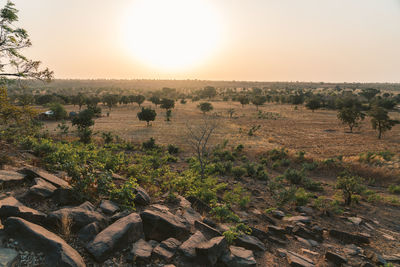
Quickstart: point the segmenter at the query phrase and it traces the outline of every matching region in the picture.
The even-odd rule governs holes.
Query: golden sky
[[[57,78],[114,78],[131,79],[142,78],[280,81],[385,82],[400,82],[400,0],[203,0],[14,0],[20,12],[20,26],[28,30],[34,45],[25,52],[30,58],[42,60],[44,64],[54,70]]]

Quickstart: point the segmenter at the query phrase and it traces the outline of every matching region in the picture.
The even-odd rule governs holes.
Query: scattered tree
[[[138,104],[140,108],[141,104],[145,101],[145,96],[141,95],[136,95],[134,99],[134,102]]]
[[[141,111],[137,113],[138,119],[141,121],[147,121],[147,126],[151,125],[148,123],[155,120],[157,114],[156,111],[150,108],[145,108],[143,106]]]
[[[259,107],[259,106],[263,105],[267,100],[268,99],[264,96],[261,96],[257,95],[259,96],[254,96],[251,101],[256,107],[257,111]]]
[[[92,131],[89,127],[94,125],[94,114],[92,110],[88,109],[81,111],[78,115],[74,117],[72,121],[72,125],[77,127],[81,142],[88,143],[90,142],[92,134]]]
[[[198,106],[198,107],[203,113],[204,114],[205,114],[210,111],[213,110],[213,107],[211,103],[207,102],[202,102],[204,103],[200,103]]]
[[[379,106],[375,105],[376,106],[373,106],[369,113],[370,118],[371,116],[371,121],[372,127],[373,129],[378,131],[378,139],[381,139],[383,133],[392,129],[392,127],[399,123],[399,121],[390,119],[389,115],[387,110]]]
[[[242,106],[243,109],[244,105],[250,104],[249,103],[250,101],[248,97],[246,96],[240,96],[239,99],[239,101]]]
[[[368,101],[369,102],[378,94],[380,93],[380,90],[372,88],[363,88],[359,94],[361,96],[365,97]]]
[[[321,102],[319,98],[314,97],[312,98],[306,103],[306,107],[311,110],[313,111],[311,112],[313,112],[318,109],[321,108]]]
[[[165,99],[162,99],[160,107],[166,110],[166,115],[167,121],[170,121],[170,118],[172,113],[171,108],[172,110],[175,106],[175,101],[173,99],[169,99],[163,98]]]
[[[161,104],[161,102],[160,98],[156,96],[152,96],[149,100],[157,107],[157,105]]]
[[[360,122],[365,118],[365,114],[355,107],[347,108],[349,107],[344,107],[338,111],[337,117],[341,122],[349,127],[350,131],[351,132],[352,132],[354,127],[358,127]]]
[[[342,189],[345,205],[349,205],[351,204],[353,195],[361,193],[364,188],[362,184],[363,180],[359,177],[357,176],[353,176],[349,174],[342,174],[337,178],[337,182],[336,186],[338,189]]]
[[[53,113],[52,116],[55,120],[59,120],[64,119],[67,117],[67,112],[64,107],[64,106],[58,103],[54,103],[50,105],[50,109]]]

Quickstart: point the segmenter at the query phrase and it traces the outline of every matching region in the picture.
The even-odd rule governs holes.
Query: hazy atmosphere
[[[174,0],[170,1],[154,0],[123,0],[109,1],[105,0],[69,1],[39,0],[32,1],[16,0],[16,5],[20,12],[20,25],[28,30],[34,44],[26,53],[31,57],[40,59],[55,72],[55,78],[147,78],[281,81],[384,82],[399,82],[400,56],[400,0],[339,0],[331,1],[309,0],[302,1],[292,0],[273,1],[269,0],[253,0],[249,1],[235,0]]]

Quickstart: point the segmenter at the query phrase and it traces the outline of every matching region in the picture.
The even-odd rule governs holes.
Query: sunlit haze
[[[400,82],[400,0],[338,0],[332,1],[310,0],[247,0],[122,0],[108,1],[104,0],[66,1],[42,0],[14,0],[20,16],[19,25],[29,32],[34,45],[25,52],[30,58],[42,60],[43,64],[54,70],[56,78],[179,79],[241,80],[278,81],[387,82]]]

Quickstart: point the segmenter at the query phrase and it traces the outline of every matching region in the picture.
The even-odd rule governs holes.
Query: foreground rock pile
[[[315,222],[310,208],[304,207],[298,216],[285,216],[284,212],[276,210],[270,216],[263,214],[263,219],[267,226],[253,226],[250,234],[240,235],[231,245],[222,233],[231,225],[217,224],[200,213],[210,208],[205,204],[193,197],[186,199],[180,196],[175,203],[167,203],[162,200],[152,202],[146,191],[139,187],[136,191],[138,209],[134,212],[123,210],[116,204],[108,200],[103,200],[97,204],[78,201],[67,181],[42,170],[30,167],[15,171],[0,171],[0,182],[5,189],[0,198],[0,218],[4,227],[0,231],[0,266],[12,266],[16,264],[20,266],[154,266],[286,266],[379,266],[389,262],[395,264],[400,263],[400,255],[382,255],[372,250],[373,237],[364,231],[347,232],[339,228],[327,229]],[[348,222],[358,226],[363,224],[373,228],[373,223],[354,216],[348,216]],[[392,238],[391,242],[396,242],[398,235],[393,236],[386,234],[388,238]]]

